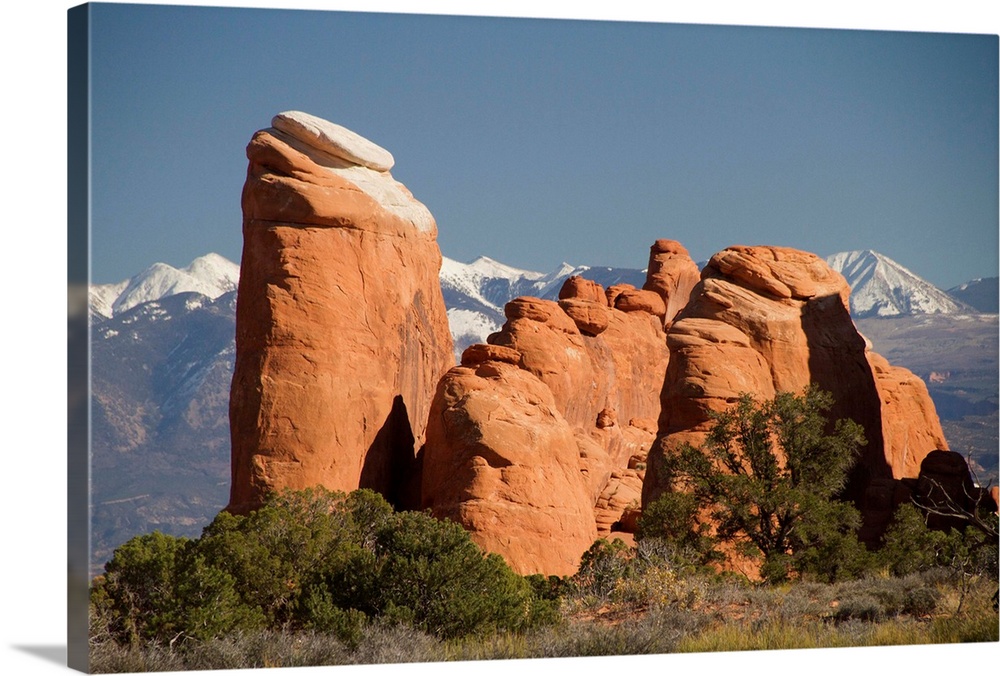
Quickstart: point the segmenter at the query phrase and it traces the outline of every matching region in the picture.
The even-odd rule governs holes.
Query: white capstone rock
[[[272,120],[273,127],[305,143],[353,164],[369,168],[381,172],[389,171],[394,164],[394,158],[390,152],[348,129],[318,117],[299,111],[288,111],[277,114]]]

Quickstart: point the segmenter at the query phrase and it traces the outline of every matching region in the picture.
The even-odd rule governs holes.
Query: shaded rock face
[[[559,412],[550,390],[533,374],[505,361],[489,360],[463,364],[450,370],[441,381],[430,412],[423,464],[423,505],[437,517],[459,522],[484,549],[501,554],[518,573],[574,574],[581,556],[597,537],[591,493],[579,468],[579,449],[572,428]]]
[[[868,441],[849,481],[847,496],[862,504],[870,486],[914,471],[924,457],[944,442],[930,398],[907,371],[890,367],[880,356],[870,353],[848,314],[849,287],[844,279],[817,256],[785,247],[732,247],[712,256],[689,302],[670,326],[668,336],[670,359],[662,393],[658,435],[650,453],[643,488],[643,504],[648,504],[668,488],[660,469],[663,458],[681,443],[701,444],[711,424],[710,413],[730,407],[741,392],[750,392],[765,400],[782,391],[800,393],[813,382],[836,399],[831,418],[851,418],[863,426]]]
[[[927,523],[930,528],[946,529],[953,528],[964,529],[967,524],[962,518],[934,512],[974,514],[981,505],[993,511],[997,510],[997,503],[993,494],[979,487],[975,484],[965,459],[960,453],[944,450],[934,450],[923,459],[915,485],[912,485],[913,498],[917,505],[930,510],[927,516]]]
[[[928,527],[939,530],[963,529],[970,524],[961,514],[970,515],[984,509],[996,512],[998,503],[997,487],[993,486],[988,490],[981,488],[975,483],[965,458],[957,452],[940,449],[927,453],[920,464],[919,473],[896,480],[874,480],[869,487],[862,507],[867,527],[878,526],[881,532],[890,524],[895,511],[903,503],[913,503],[924,512]]]
[[[415,454],[423,440],[429,405],[439,378],[453,364],[452,343],[438,278],[441,261],[434,220],[429,211],[387,172],[393,161],[388,152],[343,128],[300,112],[277,115],[270,128],[255,133],[247,148],[249,167],[242,198],[244,243],[237,303],[236,360],[231,392],[232,484],[229,509],[239,513],[257,506],[269,490],[319,485],[338,490],[372,487],[402,507]]]
[[[435,395],[423,458],[423,505],[439,517],[452,518],[466,527],[483,547],[500,554],[522,573],[568,574],[576,571],[580,557],[597,536],[608,536],[612,532],[634,532],[638,517],[646,453],[654,438],[668,356],[663,325],[667,298],[683,294],[667,279],[656,292],[623,285],[606,291],[594,282],[575,277],[565,281],[557,302],[528,297],[517,298],[505,306],[506,324],[483,345],[469,347],[463,355],[462,366],[449,371]],[[545,477],[547,488],[523,477]],[[565,472],[572,466],[572,480]]]

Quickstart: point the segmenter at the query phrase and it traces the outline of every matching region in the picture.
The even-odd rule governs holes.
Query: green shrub
[[[379,591],[378,598],[384,611],[409,611],[413,617],[406,623],[441,637],[456,636],[496,628],[518,630],[530,625],[535,598],[530,584],[511,570],[498,554],[485,555],[458,524],[439,521],[423,513],[405,512],[397,515],[395,521],[383,527],[376,535],[375,550]]]
[[[106,614],[109,631],[121,640],[134,644],[147,639],[171,639],[178,630],[176,575],[179,562],[189,543],[186,539],[173,537],[154,530],[153,533],[133,538],[116,549],[110,561],[106,564],[103,582],[95,591],[100,598],[102,609]]]
[[[204,640],[228,634],[266,629],[319,630],[330,632],[346,644],[357,645],[366,624],[407,625],[443,638],[499,629],[517,631],[556,620],[555,601],[538,598],[529,582],[512,571],[498,555],[485,555],[460,526],[419,513],[395,513],[380,495],[366,489],[346,495],[314,489],[272,496],[260,509],[244,516],[221,512],[197,540],[189,541],[156,533],[132,539],[115,552],[102,582],[92,595],[95,612],[104,618],[109,633],[120,641],[158,640],[171,642],[181,636]]]
[[[315,586],[310,588],[304,602],[306,620],[305,624],[306,628],[333,634],[338,640],[351,647],[356,647],[361,638],[363,629],[367,623],[367,616],[359,610],[352,608],[346,609],[336,605],[328,589],[320,586]]]
[[[924,515],[911,503],[903,503],[895,511],[892,522],[883,537],[882,546],[877,556],[883,566],[894,575],[901,576],[928,569],[945,564],[947,559],[948,537],[946,533],[927,528]]]
[[[695,494],[681,492],[667,492],[645,507],[639,520],[636,538],[639,543],[660,540],[670,548],[669,558],[675,567],[686,572],[707,572],[710,562],[722,560],[723,556],[716,550],[717,539],[710,535],[711,527],[706,523],[698,523],[699,504]]]
[[[566,582],[567,595],[587,606],[607,603],[622,604],[636,608],[654,608],[670,606],[684,608],[689,607],[699,600],[703,592],[703,584],[699,578],[683,574],[675,564],[676,548],[662,539],[654,538],[640,541],[636,547],[631,547],[623,541],[600,539],[582,556],[578,572]]]
[[[696,543],[706,535],[702,529],[692,530],[694,515],[708,512],[715,527],[714,537],[731,545],[739,555],[760,560],[759,574],[770,583],[786,581],[793,571],[806,572],[831,580],[855,575],[867,565],[853,533],[860,521],[856,509],[834,499],[844,488],[860,447],[866,443],[861,426],[846,418],[830,425],[825,413],[833,407],[832,396],[812,386],[800,397],[784,391],[768,402],[756,402],[752,394],[742,394],[731,409],[716,414],[704,444],[696,448],[686,443],[662,458],[659,469],[671,492],[690,495],[671,497],[657,505],[644,526],[646,534],[652,529],[671,539]]]
[[[834,618],[838,621],[857,620],[872,622],[883,620],[887,615],[882,603],[873,595],[865,593],[860,593],[846,598],[840,602],[834,614]]]
[[[915,616],[920,616],[929,615],[935,611],[939,602],[940,594],[934,589],[927,587],[920,587],[908,590],[904,599],[902,608],[903,612]]]
[[[634,575],[635,571],[632,562],[634,550],[622,540],[609,540],[602,538],[593,543],[591,547],[582,555],[577,573],[569,580],[576,595],[593,597],[597,600],[609,600],[622,580]]]
[[[833,500],[815,500],[809,519],[804,519],[794,540],[793,555],[789,565],[805,579],[827,582],[835,582],[859,578],[876,570],[879,561],[856,537],[861,524],[861,515],[854,506],[844,502]]]
[[[206,562],[204,555],[191,552],[179,567],[176,578],[174,615],[176,619],[176,628],[188,636],[199,639],[211,638],[236,630],[262,629],[266,624],[266,617],[259,607],[246,603],[236,590],[237,583],[231,574]]]

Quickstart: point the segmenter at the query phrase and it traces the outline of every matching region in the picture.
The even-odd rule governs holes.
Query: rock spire
[[[231,391],[232,484],[229,509],[239,513],[257,506],[268,491],[319,486],[346,491],[369,486],[403,507],[417,500],[412,476],[415,455],[423,441],[429,405],[439,378],[453,364],[452,343],[438,278],[442,258],[436,240],[436,225],[430,212],[391,176],[392,155],[349,130],[308,114],[292,111],[276,115],[271,127],[255,133],[247,147],[248,169],[242,197],[244,243],[238,292],[235,369]]]

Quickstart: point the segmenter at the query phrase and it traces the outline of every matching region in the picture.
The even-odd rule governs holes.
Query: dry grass
[[[356,647],[350,647],[330,636],[314,632],[260,632],[234,635],[208,642],[178,642],[173,646],[153,645],[129,648],[101,639],[92,642],[92,671],[101,673],[213,669],[558,657],[897,645],[999,641],[998,617],[991,600],[997,584],[985,579],[965,590],[937,572],[898,578],[883,578],[832,584],[794,583],[771,588],[696,578],[678,579],[658,574],[646,582],[634,580],[613,599],[578,596],[564,599],[561,624],[521,634],[507,632],[442,641],[406,626],[366,626]]]

